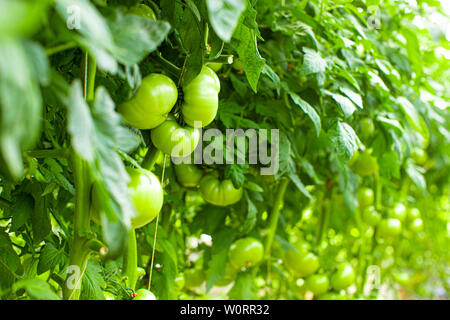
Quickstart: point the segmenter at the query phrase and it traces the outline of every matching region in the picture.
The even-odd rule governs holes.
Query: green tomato
[[[181,164],[183,163],[174,166],[177,179],[180,184],[185,187],[197,187],[199,184],[203,176],[203,171],[193,164]]]
[[[304,249],[299,248],[301,250],[290,249],[286,252],[285,257],[285,262],[288,268],[292,271],[297,275],[301,277],[306,277],[314,273],[318,270],[319,266],[319,259],[316,255],[309,251]]]
[[[414,147],[411,153],[411,157],[416,164],[421,165],[425,164],[428,158],[426,151],[420,148]]]
[[[206,279],[206,275],[204,271],[202,269],[198,268],[192,268],[184,271],[185,287],[191,289],[201,286]]]
[[[378,166],[377,159],[366,152],[364,152],[359,155],[352,165],[352,167],[355,172],[356,173],[361,176],[368,176],[378,172]]]
[[[132,7],[128,9],[128,14],[134,15],[156,21],[157,19],[155,12],[148,6],[144,4],[139,4],[137,5]]]
[[[321,295],[327,292],[328,290],[329,284],[329,280],[327,276],[323,275],[322,275],[317,274],[309,276],[306,280],[306,287],[311,291],[317,296]]]
[[[133,204],[136,210],[136,216],[131,219],[132,228],[139,228],[149,223],[157,216],[161,209],[163,204],[163,191],[160,183],[157,177],[152,172],[145,170],[142,172],[141,170],[127,167],[126,169],[130,178],[128,185],[128,191]],[[94,183],[92,191],[91,217],[96,223],[101,224],[100,213],[101,210],[97,184]]]
[[[185,127],[180,126],[172,116],[168,116],[167,120],[151,131],[151,140],[156,147],[164,153],[173,157],[185,157],[191,154],[195,149],[200,139],[200,133],[198,129],[187,126]]]
[[[361,136],[365,139],[370,138],[373,134],[375,130],[375,126],[373,120],[370,118],[363,118],[361,121]]]
[[[423,220],[420,218],[415,218],[409,225],[409,229],[414,232],[419,232],[423,230]]]
[[[376,226],[381,221],[382,217],[382,216],[378,211],[377,213],[376,209],[372,206],[369,207],[364,209],[362,217],[364,222],[368,225],[372,226]]]
[[[200,182],[200,191],[204,200],[214,205],[219,206],[226,206],[234,204],[238,202],[242,198],[243,192],[242,187],[237,189],[234,186],[231,180],[227,179],[220,181],[217,177],[212,174],[207,174]]]
[[[254,238],[250,237],[246,237],[236,241],[231,245],[228,253],[230,265],[239,271],[243,268],[249,268],[257,264],[262,260],[264,252],[264,248],[262,243],[258,240]]]
[[[354,283],[355,279],[355,273],[353,268],[350,264],[346,263],[341,263],[337,268],[336,272],[332,275],[331,280],[331,284],[334,289],[339,290],[345,289]]]
[[[417,208],[409,208],[407,211],[407,219],[410,221],[412,221],[416,219],[421,217],[421,214],[419,209]]]
[[[145,289],[138,289],[136,292],[136,296],[132,299],[135,300],[156,300],[156,298],[154,294],[150,291]]]
[[[129,124],[139,129],[152,129],[160,125],[166,120],[167,116],[177,101],[178,97],[178,91],[176,86],[172,79],[162,74],[153,73],[147,76],[143,79],[136,95],[130,100],[122,104],[118,107],[118,111]]]
[[[406,207],[403,203],[399,202],[398,202],[389,210],[388,215],[390,218],[394,218],[400,220],[400,221],[404,221],[406,219],[407,215],[407,211]]]
[[[206,65],[210,68],[215,72],[217,72],[221,69],[223,65],[222,63],[214,62],[208,62]]]
[[[184,121],[189,125],[193,127],[204,127],[210,124],[214,119],[217,113],[218,107],[218,96],[220,89],[220,83],[219,79],[213,70],[207,66],[203,66],[200,74],[185,86],[183,86],[184,100],[181,109]],[[197,122],[202,122],[199,126]]]
[[[389,218],[387,219],[383,219],[380,223],[378,227],[378,231],[379,235],[389,237],[393,237],[399,235],[401,232],[401,221],[397,219],[393,218]]]
[[[372,189],[368,188],[360,188],[357,193],[357,197],[358,203],[360,208],[364,208],[373,204],[374,198],[374,193]]]

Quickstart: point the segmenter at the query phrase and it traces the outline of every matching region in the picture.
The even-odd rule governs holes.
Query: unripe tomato
[[[144,173],[140,170],[127,167],[126,169],[130,178],[130,182],[128,184],[128,191],[132,202],[136,210],[137,216],[131,219],[132,228],[139,228],[149,223],[157,216],[161,209],[163,204],[163,191],[160,183],[157,177],[151,172],[144,169]],[[96,223],[101,224],[100,213],[101,209],[99,203],[97,185],[94,183],[92,191],[91,217]]]
[[[219,79],[213,70],[207,66],[203,66],[200,74],[185,86],[183,86],[184,100],[181,109],[184,121],[189,125],[193,127],[203,127],[209,125],[214,119],[217,113],[218,105],[218,96],[220,89],[220,83]],[[201,125],[195,124],[196,121],[201,123]]]
[[[348,263],[343,263],[338,266],[338,267],[335,273],[332,275],[331,280],[331,284],[334,289],[339,290],[345,289],[354,283],[355,279],[355,273],[353,267]]]
[[[387,219],[383,219],[379,224],[378,229],[379,235],[384,236],[391,237],[396,236],[401,233],[401,221],[397,219],[393,218],[389,218]]]
[[[264,252],[264,248],[262,243],[258,240],[254,238],[250,237],[246,237],[236,241],[231,245],[228,253],[230,265],[239,271],[243,268],[249,268],[257,264],[262,260]]]
[[[296,274],[297,276],[304,277],[308,276],[316,272],[319,267],[319,260],[317,256],[311,252],[303,249],[297,250],[293,249],[289,249],[285,255],[285,262],[288,268]]]
[[[421,214],[418,208],[409,208],[407,211],[407,219],[410,221],[412,221],[416,219],[421,217]]]
[[[186,157],[192,153],[198,144],[200,138],[200,134],[199,130],[188,126],[182,128],[171,115],[167,119],[167,120],[151,131],[151,138],[154,145],[164,153],[173,157]]]
[[[184,271],[185,287],[191,289],[201,286],[206,279],[206,277],[205,273],[202,269],[198,268],[192,268]]]
[[[329,284],[329,280],[327,276],[323,275],[316,274],[309,276],[306,280],[306,287],[311,291],[317,296],[321,295],[328,291]]]
[[[177,101],[178,97],[178,91],[176,86],[172,79],[162,74],[153,73],[147,76],[143,79],[135,97],[119,106],[118,111],[129,124],[139,129],[151,129],[156,127],[163,123]]]
[[[174,166],[177,179],[179,183],[185,187],[197,187],[199,184],[203,176],[203,171],[193,164],[179,164]]]
[[[214,205],[219,206],[226,206],[231,205],[238,202],[242,198],[243,192],[243,188],[236,189],[233,184],[231,180],[227,179],[220,181],[218,178],[211,174],[207,174],[200,182],[200,191],[204,200]]]
[[[356,173],[361,176],[368,176],[378,172],[378,166],[377,159],[366,152],[364,152],[359,155],[355,161],[352,166],[352,168],[355,172]]]
[[[127,13],[130,14],[145,18],[152,20],[157,20],[155,12],[148,6],[144,4],[139,4],[135,6],[129,8]]]
[[[145,289],[138,289],[136,292],[136,296],[132,299],[135,300],[156,300],[156,298],[154,294],[150,291]]]
[[[403,203],[399,202],[398,202],[389,210],[388,215],[390,218],[394,218],[400,220],[400,221],[404,221],[406,219],[407,215],[407,211],[406,207]]]
[[[358,203],[360,208],[364,208],[373,204],[374,198],[374,193],[372,189],[368,188],[360,188],[357,193],[357,197]]]
[[[416,164],[419,165],[424,165],[428,158],[426,151],[420,148],[414,147],[411,153],[411,157]]]
[[[409,225],[409,229],[414,232],[419,232],[423,230],[423,220],[420,218],[415,218]]]
[[[361,119],[361,134],[362,138],[366,139],[371,137],[373,134],[375,130],[375,126],[373,120],[370,118],[366,118],[368,117]]]
[[[369,207],[364,209],[362,218],[365,223],[371,226],[376,226],[381,221],[382,217],[382,216],[378,211],[377,213],[376,209],[372,206]]]
[[[222,63],[214,62],[209,62],[208,61],[207,66],[210,68],[215,72],[217,72],[221,69],[223,65]]]

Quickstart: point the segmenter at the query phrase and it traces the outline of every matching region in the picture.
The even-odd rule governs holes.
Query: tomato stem
[[[153,168],[157,160],[161,153],[161,151],[154,146],[152,146],[147,152],[145,157],[142,163],[141,167],[147,170],[151,171]]]
[[[124,274],[127,278],[126,283],[128,287],[130,287],[134,292],[138,276],[137,273],[137,249],[136,236],[135,229],[131,229],[128,241],[127,252],[124,258]]]
[[[265,257],[270,260],[270,256],[271,248],[276,231],[278,223],[280,211],[283,206],[284,198],[285,194],[289,181],[287,178],[282,178],[277,191],[275,200],[269,220],[269,226],[267,234],[267,238],[266,238],[264,247],[265,249]],[[267,262],[270,264],[270,261]]]

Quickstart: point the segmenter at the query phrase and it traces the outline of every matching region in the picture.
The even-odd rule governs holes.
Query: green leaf
[[[353,155],[353,153],[358,149],[359,140],[356,134],[351,126],[344,122],[338,121],[334,127],[328,132],[334,148],[334,150],[343,162],[348,162]]]
[[[225,0],[221,1],[211,0],[206,1],[207,4],[210,22],[216,33],[222,40],[227,42],[230,41],[232,35],[238,23],[241,14],[246,8],[247,0]]]
[[[15,232],[19,230],[19,228],[23,226],[31,217],[33,213],[34,207],[34,199],[30,196],[26,194],[22,194],[15,199],[13,207],[11,208],[12,222],[10,230],[11,232]]]
[[[255,31],[251,29],[244,25],[240,25],[236,30],[234,37],[239,40],[239,44],[236,50],[237,50],[239,58],[243,61],[245,74],[252,90],[256,93],[257,91],[257,86],[260,75],[263,69],[265,63],[265,59],[260,56],[257,46],[257,37]]]
[[[49,283],[39,279],[25,279],[17,282],[13,285],[13,291],[17,291],[23,288],[31,299],[40,300],[62,300],[53,290]]]
[[[278,94],[280,93],[281,85],[279,76],[278,76],[268,64],[264,64],[264,66],[261,73],[269,77],[275,85]]]
[[[28,52],[21,42],[14,40],[2,40],[0,43],[0,161],[4,162],[7,170],[13,179],[19,179],[23,174],[22,151],[27,148],[31,147],[36,141],[41,126],[42,108],[42,100],[38,80],[40,77],[35,74],[39,58],[36,59],[36,65],[32,60],[36,53],[34,49]],[[43,78],[47,77],[44,73]]]
[[[321,57],[320,53],[311,49],[305,47],[303,50],[305,54],[303,58],[303,62],[302,67],[300,73],[303,75],[307,75],[317,73],[322,73],[325,71],[327,64],[326,60],[325,60]]]
[[[249,273],[239,273],[233,287],[228,294],[229,300],[251,300],[256,299],[256,288],[253,282],[253,276]]]
[[[247,214],[246,218],[242,227],[242,231],[244,234],[248,234],[254,227],[256,224],[258,211],[255,205],[251,199],[247,195]]]
[[[363,109],[363,104],[361,96],[353,91],[345,87],[339,87],[340,91],[348,97],[355,105],[361,109]]]
[[[338,105],[342,111],[345,117],[348,117],[352,115],[356,109],[356,108],[352,101],[348,98],[339,94],[334,93],[327,90],[323,90],[323,93],[330,96]]]
[[[117,15],[113,20],[109,21],[109,24],[116,48],[113,52],[113,56],[120,62],[128,66],[138,63],[150,53],[154,51],[162,42],[166,37],[170,29],[170,25],[166,22],[162,21],[153,21],[149,19],[140,17],[133,15],[129,15],[121,16]]]
[[[406,169],[405,169],[407,174],[420,190],[424,193],[426,192],[426,181],[423,175],[422,168],[419,167],[411,163],[407,163]]]
[[[310,119],[313,123],[314,127],[315,127],[317,136],[319,136],[321,128],[321,123],[319,115],[317,113],[313,107],[309,105],[306,101],[300,98],[297,94],[293,93],[289,93],[289,95],[294,103],[301,108],[301,109]]]
[[[304,185],[298,176],[294,173],[290,173],[289,176],[290,179],[299,190],[300,191],[308,198],[312,198],[311,194],[309,193]]]
[[[83,277],[81,286],[82,288],[80,297],[84,300],[103,300],[103,290],[106,286],[106,283],[103,278],[103,270],[100,264],[96,261],[88,260],[85,272]]]
[[[207,279],[206,284],[206,288],[207,292],[212,288],[216,282],[225,275],[226,264],[228,259],[228,249],[234,240],[235,236],[235,232],[228,230],[222,229],[217,233],[212,235],[212,239],[213,245],[211,249],[211,257],[208,263],[208,268],[206,273]]]
[[[396,131],[399,135],[402,135],[404,131],[403,127],[402,126],[398,120],[392,119],[383,116],[379,116],[375,119],[383,124],[383,126],[387,128],[388,129],[392,129]]]
[[[429,140],[429,131],[423,118],[418,112],[415,107],[409,100],[404,97],[398,97],[397,101],[407,120],[411,127],[422,135],[425,140],[425,145],[427,145]]]
[[[49,270],[53,271],[57,266],[65,263],[67,257],[64,253],[56,248],[51,242],[45,244],[40,253],[39,261],[37,267],[37,274],[39,275]]]

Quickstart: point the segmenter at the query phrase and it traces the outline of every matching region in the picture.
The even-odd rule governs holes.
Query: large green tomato
[[[200,137],[200,133],[198,129],[187,126],[185,127],[180,126],[172,116],[168,116],[167,120],[151,131],[151,138],[153,143],[159,150],[172,157],[185,157],[191,154],[195,149],[198,144]]]
[[[144,4],[139,4],[137,5],[132,7],[128,9],[128,14],[137,15],[135,16],[146,18],[152,20],[156,20],[156,16],[154,11],[148,6]]]
[[[400,221],[404,221],[406,219],[407,215],[407,209],[405,205],[403,203],[399,202],[398,202],[389,210],[388,215],[390,218],[394,218],[400,220]]]
[[[132,228],[139,228],[149,223],[157,216],[161,209],[163,204],[163,191],[160,183],[157,177],[152,172],[145,170],[142,172],[141,170],[127,167],[126,169],[130,178],[130,182],[128,184],[128,191],[133,204],[136,210],[136,216],[131,219]],[[97,224],[101,224],[100,215],[99,217],[100,209],[98,195],[97,185],[93,184],[92,194],[91,217]]]
[[[228,255],[231,266],[240,271],[243,268],[249,268],[257,264],[262,260],[264,252],[264,248],[262,243],[258,240],[254,238],[250,237],[246,237],[238,240],[233,243],[230,247]]]
[[[189,125],[193,127],[204,127],[210,124],[214,119],[217,113],[218,105],[218,96],[220,89],[220,83],[219,79],[213,70],[207,66],[203,66],[200,74],[184,87],[183,85],[184,102],[181,107],[184,121]],[[195,122],[201,121],[201,125],[197,125]]]
[[[156,298],[154,294],[150,291],[145,289],[138,289],[136,292],[136,296],[132,299],[135,300],[156,300]]]
[[[378,172],[378,166],[377,159],[366,152],[360,154],[352,165],[352,169],[359,175],[362,176],[368,176]]]
[[[380,223],[378,227],[378,229],[379,235],[384,236],[390,237],[397,236],[401,231],[401,221],[397,219],[393,218],[389,218],[387,219],[383,219]]]
[[[221,181],[215,176],[211,174],[207,174],[200,182],[200,191],[204,200],[214,205],[219,206],[226,206],[231,205],[238,202],[242,198],[243,192],[243,188],[236,189],[233,184],[231,180],[227,179]]]
[[[206,275],[204,271],[200,268],[192,268],[184,271],[185,287],[190,289],[195,288],[201,286],[206,279]]]
[[[118,111],[129,124],[139,129],[151,129],[156,127],[163,123],[177,101],[178,97],[178,91],[174,82],[168,77],[162,74],[153,73],[147,76],[142,80],[141,85],[135,97],[119,106]]]
[[[375,126],[373,120],[370,118],[366,117],[361,120],[361,136],[365,139],[370,138],[373,134],[375,130]]]
[[[327,276],[325,275],[316,274],[309,276],[306,280],[306,287],[311,291],[317,296],[321,295],[328,291],[329,284],[329,280]]]
[[[177,179],[179,183],[185,187],[197,187],[199,184],[203,176],[203,171],[193,164],[184,164],[182,163],[174,166]]]
[[[376,209],[372,206],[369,207],[364,209],[362,216],[364,222],[369,225],[372,226],[376,226],[381,221],[382,217],[380,213],[376,211]]]
[[[316,255],[309,251],[304,249],[299,248],[301,250],[290,249],[286,252],[285,257],[285,262],[288,268],[294,272],[297,275],[301,277],[306,277],[316,272],[319,267],[319,259]]]
[[[362,188],[358,190],[357,194],[357,198],[359,206],[359,207],[364,208],[373,204],[374,198],[374,193],[372,189],[368,188]]]
[[[350,264],[346,263],[344,263],[339,265],[335,273],[332,275],[331,280],[331,284],[333,288],[337,290],[341,290],[346,288],[353,284],[355,280],[355,273],[353,268]]]

